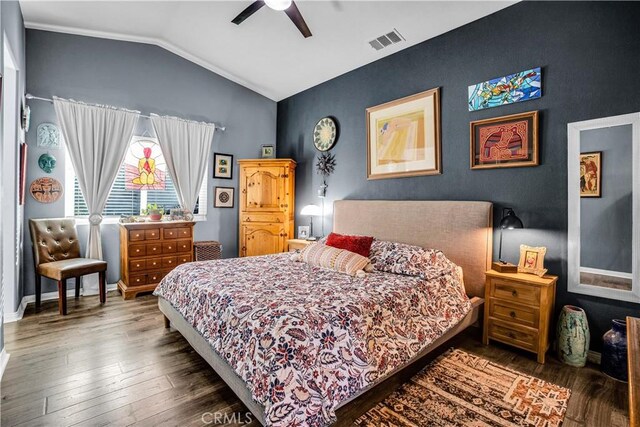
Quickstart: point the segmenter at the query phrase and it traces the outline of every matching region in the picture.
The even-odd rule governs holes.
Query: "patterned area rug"
[[[386,399],[357,420],[355,424],[361,426],[515,426],[553,427],[561,425],[565,415],[571,390],[509,369],[474,355],[452,348],[434,361]]]

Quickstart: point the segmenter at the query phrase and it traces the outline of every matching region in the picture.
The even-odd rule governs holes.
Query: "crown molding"
[[[141,36],[112,32],[92,30],[80,28],[59,25],[45,24],[32,21],[24,21],[25,28],[39,30],[91,37],[122,41],[153,45],[160,47],[172,53],[206,69],[224,78],[240,85],[272,100],[276,102],[285,98],[279,98],[265,88],[256,84],[245,80],[171,43],[164,39],[155,37]]]

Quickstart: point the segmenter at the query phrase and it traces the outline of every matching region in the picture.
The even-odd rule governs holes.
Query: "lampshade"
[[[321,216],[321,208],[316,205],[311,204],[309,205],[304,206],[300,213],[301,215],[306,216]]]
[[[291,0],[264,0],[264,3],[270,8],[279,11],[285,10],[291,6],[292,2]]]
[[[503,208],[503,216],[500,222],[500,229],[520,229],[524,228],[523,222],[518,218],[512,208]]]

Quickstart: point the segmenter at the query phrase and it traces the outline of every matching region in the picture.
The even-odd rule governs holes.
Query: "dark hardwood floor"
[[[97,297],[84,297],[78,300],[69,299],[69,316],[59,316],[56,301],[46,302],[37,314],[31,304],[21,321],[5,325],[5,346],[11,356],[2,380],[0,409],[2,426],[98,426],[107,425],[174,426],[238,424],[245,422],[246,408],[203,360],[176,331],[164,329],[162,316],[157,307],[156,298],[148,294],[126,302],[116,293],[111,292],[105,306],[100,308]],[[482,346],[477,329],[456,338],[448,344],[479,355],[509,367],[573,389],[564,426],[628,426],[627,386],[602,375],[593,364],[582,369],[567,367],[550,356],[546,365],[538,365],[534,355],[497,345]]]

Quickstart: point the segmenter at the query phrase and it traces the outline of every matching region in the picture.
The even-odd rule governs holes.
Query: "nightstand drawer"
[[[528,306],[523,306],[505,302],[497,299],[491,299],[489,303],[489,316],[495,318],[516,323],[533,328],[537,329],[539,322],[539,309]]]
[[[530,286],[500,279],[492,279],[491,286],[491,296],[497,298],[531,305],[540,306],[540,289],[536,286]]]
[[[498,341],[524,349],[532,351],[537,351],[538,331],[530,328],[513,326],[494,319],[489,319],[488,333],[489,338]]]

